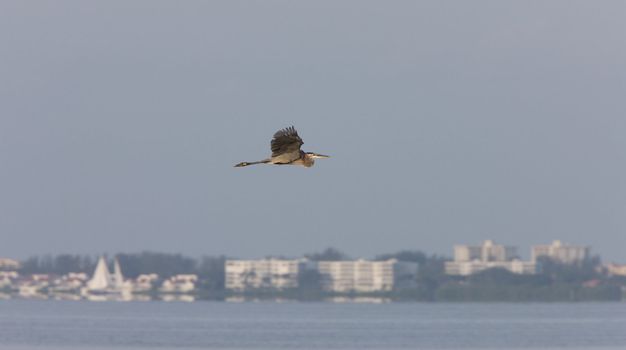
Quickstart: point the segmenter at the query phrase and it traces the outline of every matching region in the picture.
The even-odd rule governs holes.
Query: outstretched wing
[[[277,131],[274,135],[271,144],[272,158],[278,158],[281,163],[289,163],[300,158],[300,147],[304,143],[293,126],[287,128]]]

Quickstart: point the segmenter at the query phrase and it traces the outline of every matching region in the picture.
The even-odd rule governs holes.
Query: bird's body
[[[314,165],[314,159],[319,158],[328,158],[328,156],[318,154],[310,152],[305,152],[300,149],[303,144],[304,143],[293,126],[278,131],[275,133],[271,142],[271,149],[272,153],[270,158],[254,162],[243,162],[234,166],[237,167],[242,167],[250,165],[259,164],[290,165],[300,165],[306,167],[310,167]]]

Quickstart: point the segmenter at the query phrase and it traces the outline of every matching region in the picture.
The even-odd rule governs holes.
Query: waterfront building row
[[[99,296],[119,296],[124,300],[130,300],[132,295],[152,293],[173,294],[187,294],[195,292],[198,280],[197,274],[174,275],[166,279],[160,279],[157,274],[142,274],[133,279],[124,278],[119,263],[115,260],[113,273],[110,272],[104,258],[100,258],[91,277],[84,273],[69,273],[64,275],[44,274],[34,274],[22,276],[16,271],[0,271],[0,291],[21,296],[27,298],[43,298],[49,296],[65,297],[71,295],[87,298]]]
[[[305,259],[261,259],[257,260],[227,260],[225,264],[225,289],[239,291],[267,288],[282,290],[292,288],[297,288],[303,275],[309,272],[308,277],[316,276],[319,284],[324,290],[334,292],[366,292],[389,291],[395,288],[410,287],[415,281],[418,267],[417,263],[401,262],[394,259],[383,261],[370,261],[361,259],[350,261],[312,261]]]
[[[452,275],[467,276],[487,269],[496,268],[503,268],[513,273],[522,274],[533,274],[537,273],[539,268],[538,259],[542,257],[546,257],[559,262],[567,264],[579,263],[589,258],[590,248],[586,246],[577,246],[565,244],[558,240],[549,245],[536,245],[531,248],[531,261],[523,261],[519,258],[516,247],[496,244],[491,240],[486,240],[480,246],[460,245],[454,246],[454,260],[445,263],[445,268],[446,274]]]

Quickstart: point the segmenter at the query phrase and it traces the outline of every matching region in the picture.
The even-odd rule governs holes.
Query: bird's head
[[[321,159],[330,158],[330,156],[326,155],[319,154],[311,152],[306,152],[307,156],[308,156],[313,159]]]

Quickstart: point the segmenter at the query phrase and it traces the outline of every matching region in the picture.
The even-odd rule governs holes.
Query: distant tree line
[[[92,256],[84,255],[78,255],[62,254],[54,256],[50,255],[37,256],[31,257],[21,262],[21,266],[19,272],[22,274],[56,274],[60,275],[69,273],[70,272],[77,272],[92,273],[98,260]]]
[[[382,296],[400,300],[431,301],[571,301],[594,300],[621,300],[622,288],[626,286],[626,277],[609,277],[602,273],[600,259],[595,257],[576,264],[564,264],[545,258],[539,259],[540,272],[533,275],[520,275],[498,268],[486,270],[466,277],[445,275],[444,265],[448,258],[419,251],[402,251],[378,256],[374,260],[396,259],[400,261],[414,262],[419,265],[414,288],[402,289],[381,293],[369,293],[373,296]],[[176,274],[198,274],[200,282],[199,287],[201,296],[211,297],[229,295],[224,289],[225,282],[224,269],[226,257],[204,256],[196,259],[185,255],[150,252],[116,254],[126,278],[135,278],[141,274],[157,273],[162,280]],[[97,257],[62,254],[55,256],[48,255],[29,258],[22,262],[20,273],[25,274],[41,273],[64,274],[71,272],[83,272],[91,274],[95,268]],[[254,297],[284,297],[312,300],[330,296],[322,290],[322,277],[317,271],[305,270],[298,275],[298,289],[277,291],[268,289],[245,292]],[[333,261],[350,260],[349,256],[333,247],[321,252],[306,254],[307,259],[317,261]]]
[[[334,248],[330,247],[319,253],[315,253],[305,254],[305,258],[314,261],[341,261],[350,260],[350,257],[346,254]]]
[[[401,297],[408,299],[415,299],[431,301],[581,301],[622,300],[622,286],[626,286],[622,280],[607,276],[602,273],[601,262],[597,256],[575,264],[565,264],[546,258],[538,259],[539,272],[535,274],[516,274],[502,268],[488,269],[466,277],[443,275],[443,261],[439,262],[440,266],[434,270],[428,279],[419,281],[422,285],[415,291],[403,291]]]
[[[516,274],[501,268],[488,269],[466,277],[445,275],[445,263],[449,258],[436,255],[429,255],[420,251],[401,251],[396,253],[378,255],[375,260],[397,259],[399,261],[414,262],[419,264],[415,288],[402,289],[384,293],[370,293],[374,296],[383,296],[399,300],[434,301],[582,301],[621,300],[626,281],[626,277],[611,277],[603,274],[600,258],[596,256],[575,264],[566,264],[546,258],[538,259],[539,272],[532,275]],[[308,255],[315,260],[347,260],[346,254],[330,248],[322,253]],[[318,276],[308,276],[307,281],[308,285],[314,284]]]

